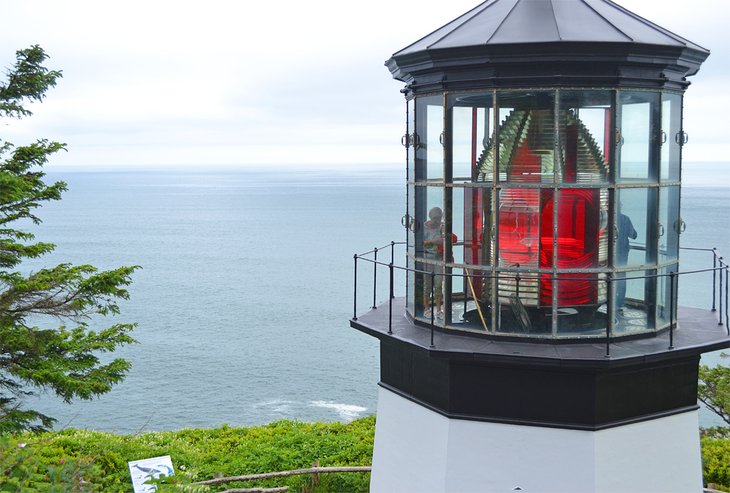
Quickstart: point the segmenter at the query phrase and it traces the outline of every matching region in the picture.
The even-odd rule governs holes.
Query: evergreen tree
[[[699,372],[698,399],[705,404],[708,409],[720,417],[730,427],[730,367],[720,364],[713,367],[705,365],[700,365]],[[721,357],[728,358],[728,353],[721,353]]]
[[[67,187],[65,182],[44,183],[41,169],[51,155],[65,149],[64,144],[41,139],[29,145],[19,146],[0,140],[0,433],[47,429],[56,420],[25,406],[27,397],[41,390],[52,391],[68,403],[73,399],[89,399],[109,391],[113,385],[123,380],[130,367],[130,362],[120,358],[102,362],[99,355],[135,341],[129,334],[135,324],[115,324],[97,331],[91,330],[90,324],[99,322],[100,317],[119,313],[118,300],[128,298],[127,286],[136,267],[123,267],[103,272],[90,265],[63,264],[29,273],[21,273],[18,269],[24,259],[36,258],[53,251],[53,244],[34,241],[34,234],[18,227],[41,223],[35,211],[46,201],[59,200]],[[17,52],[14,66],[6,71],[6,79],[0,82],[0,117],[21,119],[32,115],[27,103],[40,102],[61,76],[61,72],[49,70],[42,65],[48,57],[38,45]]]

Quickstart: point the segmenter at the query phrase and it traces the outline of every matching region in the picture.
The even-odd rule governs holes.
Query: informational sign
[[[145,459],[128,462],[131,477],[134,490],[134,493],[152,493],[156,491],[156,485],[143,484],[151,478],[157,478],[161,476],[173,476],[174,472],[170,455]]]

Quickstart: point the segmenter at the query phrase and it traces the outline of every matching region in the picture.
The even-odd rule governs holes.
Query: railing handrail
[[[377,275],[378,265],[389,268],[389,310],[388,333],[392,334],[392,301],[394,297],[393,286],[394,270],[398,270],[418,274],[430,275],[433,279],[437,276],[453,278],[458,277],[464,278],[469,276],[469,270],[477,270],[483,278],[500,280],[514,279],[517,283],[536,280],[543,281],[584,281],[605,282],[610,291],[611,283],[617,281],[612,274],[621,273],[621,281],[669,277],[671,293],[670,300],[670,349],[673,349],[674,308],[677,277],[693,274],[713,272],[712,291],[712,312],[716,311],[716,294],[719,294],[719,326],[725,325],[729,337],[730,335],[729,303],[730,293],[730,267],[718,253],[716,248],[679,247],[683,250],[713,252],[713,267],[693,270],[639,275],[632,274],[632,271],[660,270],[662,266],[651,267],[645,266],[628,266],[620,270],[611,269],[588,272],[577,277],[570,277],[577,272],[562,272],[551,269],[532,274],[521,270],[494,272],[484,270],[478,265],[438,263],[450,269],[461,269],[464,273],[426,271],[412,267],[394,264],[394,246],[407,245],[404,241],[397,242],[391,241],[390,243],[361,254],[354,254],[355,280],[353,314],[352,320],[357,320],[357,261],[369,262],[373,264],[373,304],[372,309],[376,309]],[[377,259],[377,252],[390,247],[391,253],[390,263]],[[610,353],[610,341],[612,337],[609,322],[606,331],[607,357]],[[433,315],[430,322],[433,341],[434,319]],[[725,292],[723,298],[723,271],[725,275]],[[415,259],[415,262],[421,263],[421,259]]]

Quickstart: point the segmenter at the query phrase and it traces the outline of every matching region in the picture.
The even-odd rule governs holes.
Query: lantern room
[[[679,212],[681,151],[687,137],[682,128],[682,97],[690,76],[709,52],[604,0],[579,2],[502,0],[487,2],[395,55],[386,63],[395,78],[406,83],[408,126],[402,141],[408,152],[408,210],[402,221],[407,230],[408,262],[413,269],[408,280],[407,313],[416,321],[449,329],[503,336],[566,339],[604,337],[608,327],[614,336],[650,334],[668,328],[676,302],[676,286],[670,286],[671,274],[677,271],[679,238],[684,226]]]

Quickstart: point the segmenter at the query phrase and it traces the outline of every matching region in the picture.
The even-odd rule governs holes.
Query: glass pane
[[[619,140],[617,148],[619,158],[618,181],[641,181],[657,177],[654,169],[654,159],[656,144],[656,131],[659,102],[659,93],[643,92],[619,92]]]
[[[450,95],[448,99],[448,107],[453,109],[452,113],[453,172],[453,182],[492,181],[492,173],[479,173],[480,166],[485,171],[485,165],[489,151],[494,116],[493,101],[493,93],[474,93]]]
[[[498,325],[497,332],[505,334],[515,334],[537,336],[543,336],[550,330],[545,311],[539,309],[537,305],[540,278],[533,273],[521,271],[499,272],[498,277],[499,296]]]
[[[497,131],[499,175],[501,181],[532,183],[550,183],[554,181],[555,155],[555,138],[554,91],[503,91],[498,93],[499,125]],[[489,167],[493,165],[488,158],[484,166],[484,171],[489,173]]]
[[[443,180],[444,174],[444,154],[441,142],[443,129],[443,96],[436,96],[420,97],[416,99],[416,134],[415,139],[416,143],[416,181]]]
[[[559,196],[557,253],[558,269],[581,269],[599,267],[599,237],[606,232],[601,230],[601,202],[599,189],[562,189]],[[552,202],[545,205],[549,211],[543,209],[543,214],[552,214]],[[552,255],[552,245],[549,251],[544,253]]]
[[[661,151],[661,181],[676,181],[680,179],[680,152],[682,99],[682,95],[667,93],[662,94],[662,131],[661,140],[662,144]]]
[[[464,224],[465,216],[464,212],[465,196],[465,188],[452,188],[452,217],[448,219],[450,225],[451,223],[452,241],[452,257],[451,261],[455,263],[464,263]]]
[[[561,91],[561,102],[559,116],[559,160],[561,164],[561,180],[566,183],[605,183],[608,179],[609,158],[611,133],[611,91]]]
[[[416,315],[430,319],[431,297],[433,296],[435,308],[434,319],[439,322],[443,317],[439,318],[439,313],[442,314],[443,286],[443,279],[444,273],[443,266],[444,252],[443,233],[444,227],[443,216],[444,191],[443,187],[419,186],[416,189],[416,220],[415,249],[417,258],[425,260],[421,262],[416,262],[416,267],[419,271],[416,281],[416,304],[417,308]],[[435,273],[433,283],[430,273]]]
[[[483,332],[488,332],[491,325],[491,312],[490,308],[491,302],[488,295],[491,291],[489,271],[483,271],[477,268],[453,268],[452,273],[452,314],[451,325],[457,328]]]
[[[679,202],[680,190],[678,186],[676,187],[662,187],[660,190],[660,196],[659,237],[659,262],[664,263],[678,259],[679,247],[679,226],[680,222],[679,211]]]
[[[615,225],[614,266],[618,267],[643,265],[650,262],[650,251],[647,246],[655,235],[655,228],[650,228],[648,212],[650,208],[650,198],[652,190],[644,188],[632,188],[630,189],[619,189],[618,194],[618,207]]]
[[[670,320],[670,309],[674,307],[674,319],[676,322],[677,288],[677,278],[674,279],[674,298],[672,301],[672,281],[669,273],[677,272],[677,265],[675,264],[659,270],[660,276],[657,280],[657,300],[656,309],[657,329],[669,326]]]
[[[654,320],[653,307],[655,302],[651,287],[655,284],[655,280],[646,276],[652,276],[651,271],[637,270],[617,273],[615,284],[615,308],[616,314],[614,326],[614,335],[628,335],[654,329]]]
[[[498,247],[500,272],[504,269],[515,270],[529,270],[534,274],[529,279],[524,279],[519,285],[519,296],[517,292],[517,283],[512,274],[501,272],[499,278],[498,285],[500,302],[514,306],[513,296],[517,296],[521,305],[535,307],[539,306],[539,280],[534,276],[538,266],[545,267],[545,260],[540,256],[541,242],[546,241],[552,243],[552,217],[549,223],[542,226],[549,232],[549,237],[545,238],[541,234],[540,199],[540,190],[532,189],[513,189],[505,188],[499,194],[498,233]],[[551,194],[551,189],[542,191]]]
[[[606,312],[606,289],[605,274],[578,274],[559,274],[558,285],[559,298],[563,303],[557,310],[558,332],[560,336],[594,336],[601,337],[605,335],[607,321]],[[592,293],[593,298],[586,300],[582,300],[570,306],[566,303],[572,295],[571,292],[576,288],[583,293]]]
[[[460,237],[462,248],[461,257],[464,263],[476,265],[493,265],[492,259],[494,251],[493,228],[493,209],[492,198],[493,194],[491,189],[469,187],[461,189],[454,188],[454,198],[459,194],[463,195],[463,219],[460,224],[462,229],[454,228],[454,233]],[[458,213],[456,207],[454,214]]]
[[[601,262],[600,247],[606,231],[602,228],[601,193],[600,189],[562,189],[559,196],[557,237],[555,243],[552,242],[552,231],[554,208],[553,192],[548,190],[543,190],[544,202],[542,213],[540,267],[544,269],[553,267],[553,259],[557,258],[557,267],[560,271],[569,269],[574,272],[559,275],[557,301],[559,309],[568,308],[579,309],[582,317],[591,315],[599,306],[598,284],[594,273],[579,271],[597,268]],[[552,302],[552,283],[544,281],[541,288],[541,305],[550,306]],[[578,323],[573,316],[574,325],[584,327],[584,322]]]
[[[416,256],[443,261],[443,246],[440,242],[444,228],[444,215],[443,211],[444,203],[444,187],[428,186],[416,186],[415,237]]]
[[[499,262],[500,267],[528,267],[534,269],[538,268],[540,256],[541,229],[540,220],[540,190],[532,189],[513,189],[505,188],[500,191],[499,196],[498,214]],[[542,240],[552,242],[552,216],[549,216],[549,224],[544,225],[542,229],[550,236]],[[547,194],[552,190],[545,190]]]

